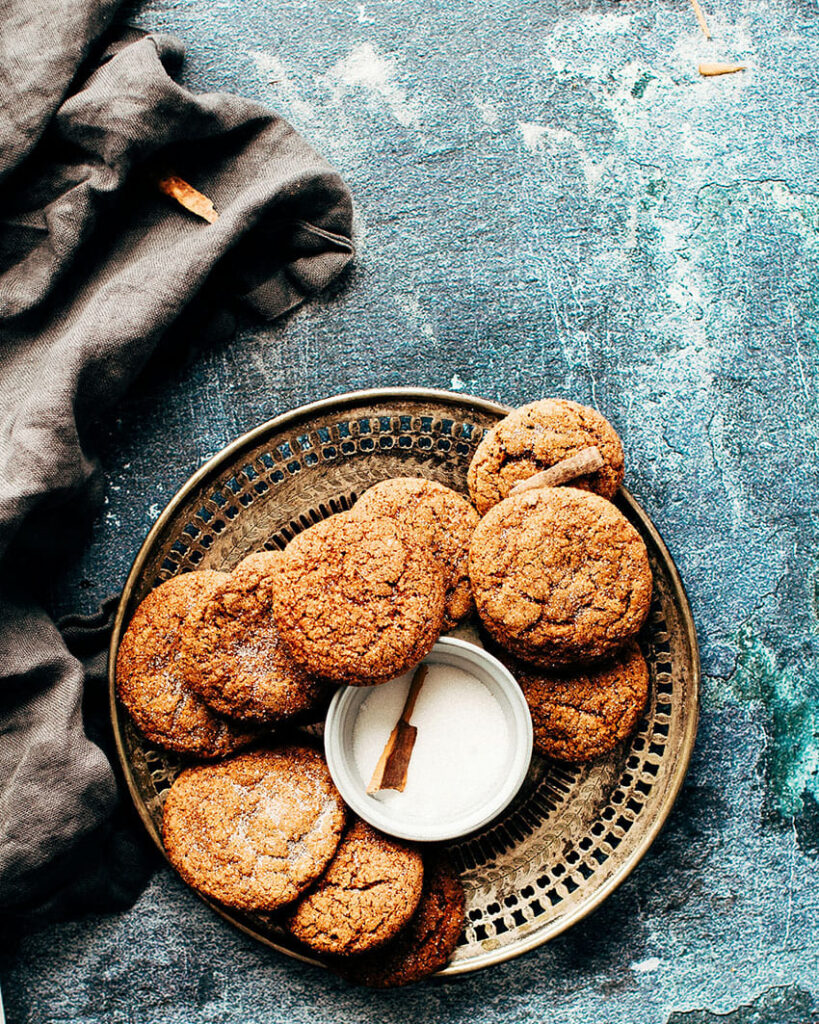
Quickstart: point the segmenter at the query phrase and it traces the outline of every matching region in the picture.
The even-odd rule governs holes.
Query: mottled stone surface
[[[546,947],[491,971],[388,995],[360,992],[321,972],[271,954],[222,923],[164,869],[130,912],[55,926],[27,938],[0,962],[10,1021],[165,1022],[511,1022],[557,1020],[579,1024],[805,1024],[819,1015],[819,903],[817,529],[819,162],[819,8],[813,0],[706,0],[714,42],[701,36],[687,0],[448,0],[443,4],[328,0],[252,0],[207,4],[191,0],[156,0],[137,9],[142,26],[179,33],[190,47],[185,80],[195,88],[240,90],[281,110],[336,163],[351,185],[358,204],[358,261],[331,296],[273,327],[245,326],[231,343],[165,353],[103,431],[99,443],[108,478],[107,504],[81,562],[55,590],[55,606],[88,608],[120,585],[143,534],[188,473],[238,433],[296,404],[351,388],[393,383],[450,387],[516,404],[550,393],[595,404],[622,433],[628,458],[627,481],[665,535],[692,598],[706,673],[701,731],[688,782],[663,834],[636,873],[591,918]],[[694,70],[699,59],[740,59],[750,66],[742,76],[704,80]]]

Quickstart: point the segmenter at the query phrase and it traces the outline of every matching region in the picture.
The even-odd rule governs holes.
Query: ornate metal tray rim
[[[511,411],[510,407],[480,397],[438,389],[405,387],[348,391],[303,405],[270,419],[241,435],[210,458],[175,493],[150,530],[135,556],[120,597],[110,642],[108,667],[110,716],[119,760],[132,800],[142,822],[165,860],[169,864],[160,835],[138,792],[120,728],[116,697],[115,676],[116,654],[130,597],[156,539],[190,493],[217,468],[231,461],[243,448],[251,446],[267,433],[330,410],[340,410],[364,401],[383,401],[426,398],[454,406],[470,403],[488,413],[502,417]],[[563,918],[518,940],[514,946],[489,950],[465,963],[452,964],[437,973],[436,978],[464,974],[513,959],[555,938],[591,913],[634,871],[662,829],[673,807],[688,770],[697,732],[701,670],[695,627],[688,597],[676,566],[664,541],[648,515],[625,487],[621,485],[620,494],[655,546],[668,572],[692,654],[692,688],[694,709],[687,722],[673,783],[666,797],[664,805],[632,854],[585,902]],[[322,961],[281,945],[254,930],[217,903],[197,892],[202,900],[225,920],[256,940],[290,957],[315,966],[327,967]]]

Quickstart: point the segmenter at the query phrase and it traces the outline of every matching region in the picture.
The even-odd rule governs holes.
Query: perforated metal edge
[[[215,455],[190,477],[169,502],[147,535],[135,558],[123,589],[115,618],[109,650],[109,709],[118,756],[130,794],[140,818],[163,857],[167,858],[159,831],[138,793],[118,720],[115,685],[115,657],[130,597],[156,540],[190,493],[222,465],[229,463],[243,450],[271,431],[294,426],[300,421],[329,410],[340,411],[366,401],[380,402],[403,399],[420,400],[425,398],[461,408],[470,405],[499,419],[511,412],[511,408],[482,398],[435,389],[409,388],[360,390],[330,397],[299,407],[265,422],[238,438]],[[688,718],[677,761],[673,784],[668,790],[663,807],[628,858],[588,899],[565,916],[517,941],[514,946],[491,950],[466,962],[451,964],[435,976],[443,977],[466,973],[515,958],[554,938],[590,914],[628,877],[641,861],[663,827],[679,793],[688,769],[697,731],[701,682],[701,669],[695,627],[686,591],[670,553],[656,527],[626,488],[621,486],[620,496],[655,548],[672,584],[675,602],[679,607],[692,660],[692,711]],[[224,908],[199,894],[216,913],[249,936],[290,957],[315,966],[326,967],[321,961],[279,944],[248,926]]]

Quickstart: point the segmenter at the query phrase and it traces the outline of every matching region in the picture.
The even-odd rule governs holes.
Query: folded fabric
[[[256,103],[223,94],[195,95],[172,81],[183,51],[171,37],[124,32],[88,67],[78,68],[117,5],[106,0],[13,0],[4,5],[0,107],[0,911],[22,913],[44,904],[67,907],[82,889],[72,881],[84,865],[102,904],[128,873],[137,875],[132,854],[109,838],[118,794],[110,761],[92,736],[82,707],[86,671],[42,606],[56,558],[70,554],[76,531],[101,493],[97,467],[89,447],[92,424],[120,398],[168,330],[207,285],[208,296],[234,296],[265,317],[279,316],[325,287],[351,259],[351,199],[340,177],[285,121]],[[156,179],[172,171],[212,199],[220,218],[208,225],[159,192]],[[106,835],[108,868],[89,867],[89,839]],[[35,29],[49,23],[62,29],[45,35]],[[118,881],[106,888],[99,871]]]

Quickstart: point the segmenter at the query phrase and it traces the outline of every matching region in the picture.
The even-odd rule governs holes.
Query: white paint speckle
[[[257,51],[250,54],[259,73],[263,76],[271,94],[275,96],[277,104],[282,108],[282,112],[298,124],[305,124],[315,119],[313,107],[302,98],[297,84],[288,73],[287,69],[279,58],[264,52]]]
[[[518,122],[518,128],[522,134],[524,146],[531,152],[537,152],[542,148],[543,142],[549,132],[546,127],[530,122]]]
[[[364,3],[356,4],[356,16],[358,24],[365,24],[370,23],[373,21],[366,16],[366,6]]]
[[[371,43],[367,42],[355,46],[348,55],[333,66],[324,78],[330,88],[333,101],[339,103],[346,95],[359,90],[365,94],[372,105],[386,108],[399,123],[406,127],[417,125],[419,121],[418,105],[396,81],[396,60],[379,53]]]
[[[638,962],[633,962],[630,966],[632,971],[640,974],[653,972],[660,966],[661,960],[657,957],[651,957]]]
[[[464,389],[466,385],[465,381],[456,373],[452,376],[450,388],[454,391],[460,391]]]
[[[574,133],[564,128],[545,126],[530,122],[519,122],[518,127],[523,138],[523,144],[530,153],[549,153],[556,156],[567,150],[574,151],[587,185],[590,194],[594,194],[605,174],[614,166],[615,157],[609,153],[599,160],[593,159],[588,153],[582,140]]]
[[[430,341],[435,340],[435,331],[433,325],[422,306],[419,296],[415,294],[398,295],[396,299],[397,304],[405,313],[411,321],[415,323],[423,335]]]
[[[594,80],[601,80],[610,74],[610,64],[606,59],[596,60],[590,59],[590,53],[596,51],[603,55],[606,51],[604,37],[628,36],[631,30],[632,15],[624,9],[626,5],[618,5],[617,10],[597,12],[586,10],[582,18],[564,18],[556,24],[553,31],[543,44],[542,57],[555,73]],[[598,36],[594,50],[590,47],[589,40]]]
[[[491,101],[474,96],[473,101],[484,123],[488,125],[494,125],[499,121],[499,116],[497,108]]]
[[[152,503],[148,510],[148,515],[151,521],[155,521],[159,517],[161,510],[161,506],[157,503]]]

